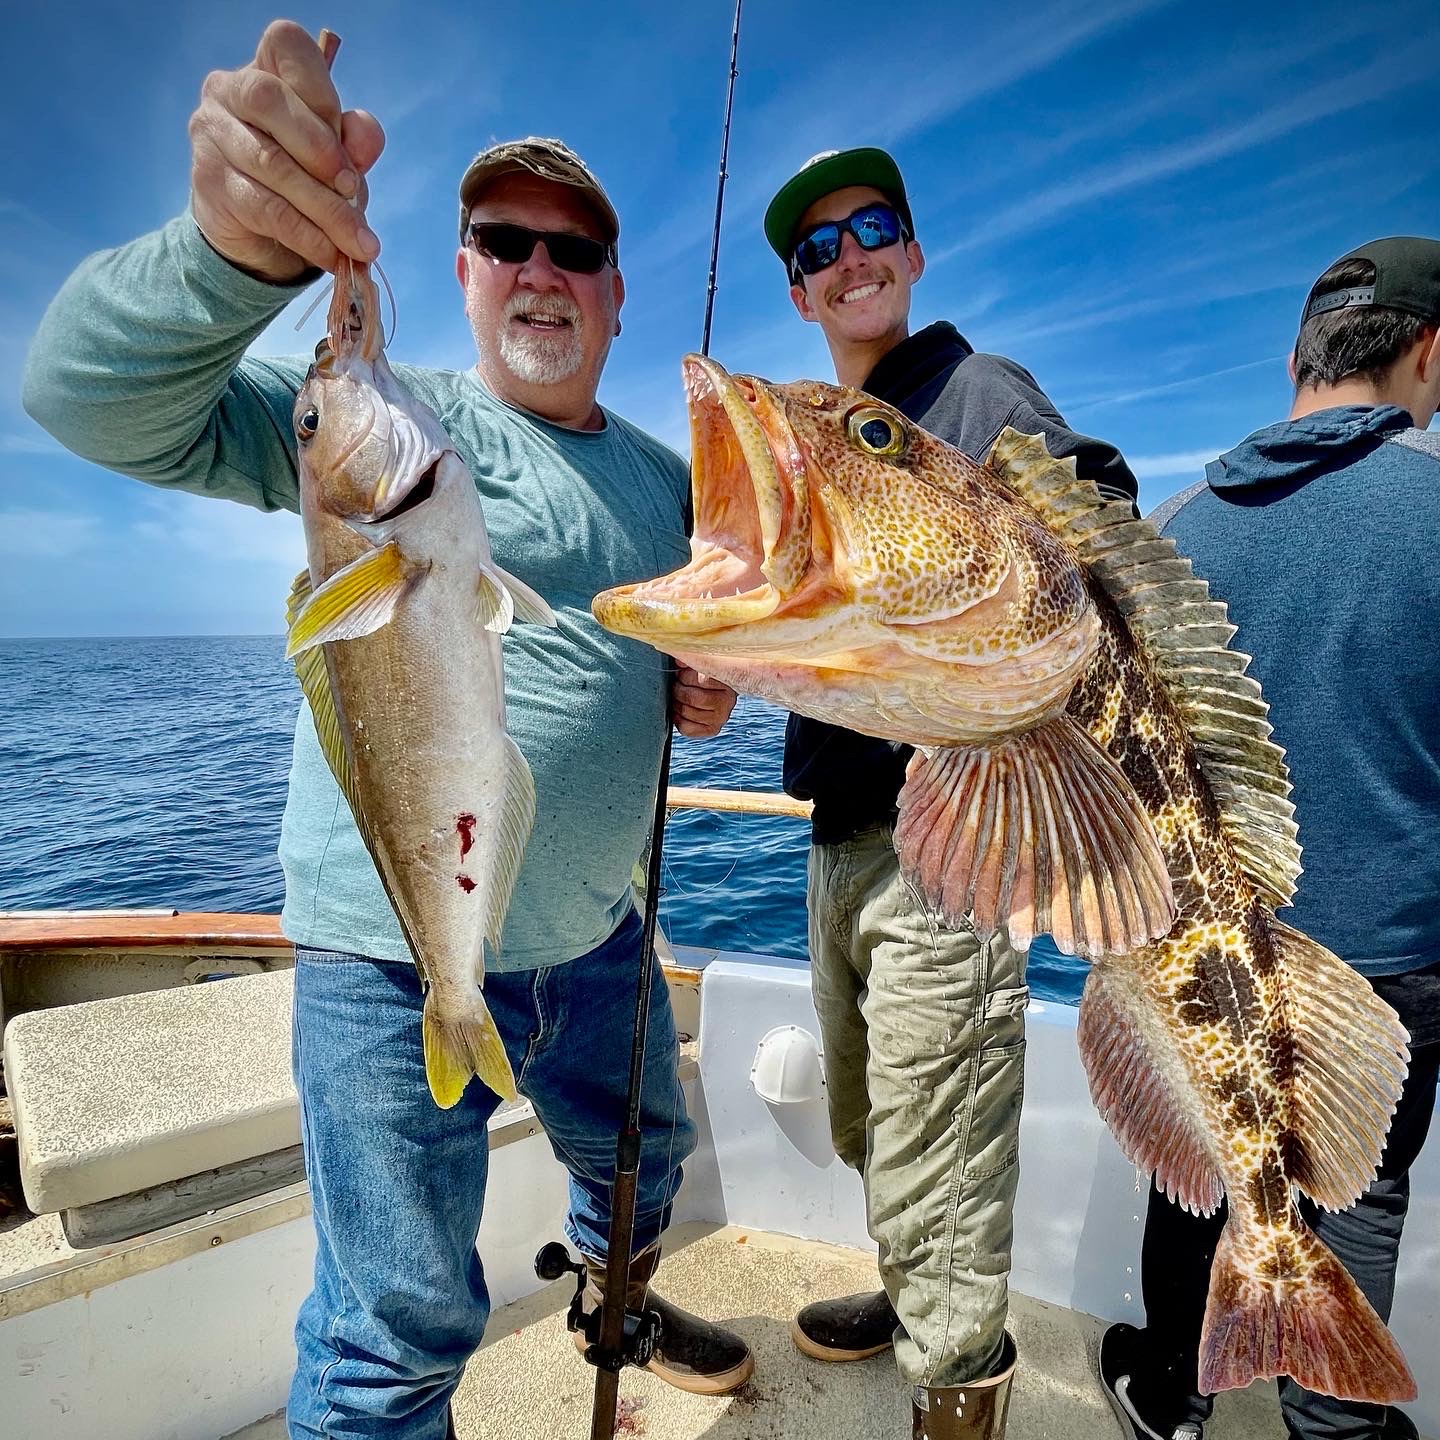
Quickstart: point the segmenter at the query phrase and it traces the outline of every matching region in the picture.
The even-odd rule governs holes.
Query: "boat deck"
[[[909,1434],[909,1399],[889,1354],[853,1365],[825,1365],[802,1356],[789,1340],[789,1321],[796,1308],[815,1299],[879,1286],[873,1257],[859,1251],[732,1227],[691,1224],[673,1230],[658,1282],[668,1300],[729,1323],[749,1341],[757,1357],[753,1379],[732,1396],[713,1398],[685,1395],[643,1371],[623,1372],[618,1435],[653,1440],[792,1440],[897,1440]],[[482,1348],[469,1365],[453,1405],[459,1440],[498,1440],[519,1435],[531,1440],[581,1440],[589,1434],[595,1372],[579,1358],[564,1322],[573,1282],[556,1283],[495,1313]],[[1014,1295],[1010,1317],[1020,1356],[1008,1431],[1009,1440],[1075,1440],[1076,1436],[1118,1437],[1120,1431],[1094,1378],[1093,1362],[1102,1322],[1063,1308]],[[1273,1385],[1255,1385],[1248,1391],[1220,1396],[1208,1433],[1218,1440],[1266,1440],[1282,1432]],[[284,1440],[284,1421],[277,1416],[245,1430],[233,1440]]]

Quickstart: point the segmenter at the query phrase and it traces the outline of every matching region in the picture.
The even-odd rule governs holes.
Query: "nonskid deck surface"
[[[639,1440],[901,1440],[911,1434],[908,1396],[889,1353],[858,1364],[825,1365],[796,1352],[789,1336],[790,1317],[805,1302],[879,1286],[874,1257],[862,1252],[730,1227],[687,1225],[672,1230],[656,1284],[666,1298],[704,1316],[724,1321],[748,1340],[757,1356],[754,1378],[732,1397],[706,1398],[681,1394],[650,1374],[627,1369],[621,1378],[621,1421],[616,1435]],[[468,1367],[454,1406],[459,1440],[584,1440],[590,1433],[594,1372],[577,1355],[563,1319],[574,1286],[560,1282],[495,1313],[484,1345]],[[1102,1326],[1091,1317],[1015,1295],[1009,1321],[1021,1354],[1008,1431],[1009,1440],[1112,1440],[1120,1433],[1094,1377],[1094,1356]],[[1247,1392],[1221,1396],[1206,1434],[1217,1440],[1266,1440],[1282,1432],[1273,1385],[1257,1385]],[[277,1419],[249,1429],[234,1440],[284,1440],[284,1425]]]

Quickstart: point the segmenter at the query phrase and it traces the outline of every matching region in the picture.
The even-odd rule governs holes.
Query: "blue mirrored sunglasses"
[[[839,259],[844,234],[848,231],[863,250],[871,251],[887,247],[911,238],[898,212],[889,204],[877,202],[860,207],[843,220],[824,222],[812,227],[796,241],[791,263],[792,278],[798,283],[800,275],[814,275],[834,264]]]

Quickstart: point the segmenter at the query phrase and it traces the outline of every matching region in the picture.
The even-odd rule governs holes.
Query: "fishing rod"
[[[634,1226],[641,1135],[639,1123],[651,986],[655,962],[654,943],[661,886],[661,869],[674,719],[672,686],[647,857],[645,903],[631,1050],[625,1126],[618,1136],[603,1301],[600,1311],[585,1317],[582,1300],[587,1276],[586,1268],[571,1261],[564,1245],[554,1241],[539,1253],[534,1266],[541,1279],[556,1280],[568,1271],[580,1277],[567,1320],[569,1328],[583,1333],[589,1342],[584,1356],[596,1369],[590,1440],[613,1440],[617,1423],[620,1372],[628,1363],[644,1367],[653,1356],[660,1339],[660,1315],[655,1311],[627,1312],[626,1304]],[[716,286],[717,266],[743,0],[736,0],[701,349],[708,356]],[[687,498],[687,530],[693,522]],[[666,673],[673,682],[674,666],[667,665]]]

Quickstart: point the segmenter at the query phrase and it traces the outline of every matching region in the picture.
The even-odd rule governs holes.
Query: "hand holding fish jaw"
[[[237,70],[211,72],[202,86],[201,102],[189,124],[192,149],[191,213],[210,246],[233,264],[263,280],[287,284],[315,268],[333,272],[344,256],[362,262],[376,258],[380,243],[365,224],[366,176],[383,150],[384,134],[374,117],[361,110],[343,111],[322,50],[303,28],[291,21],[275,21],[264,30],[254,60]]]

